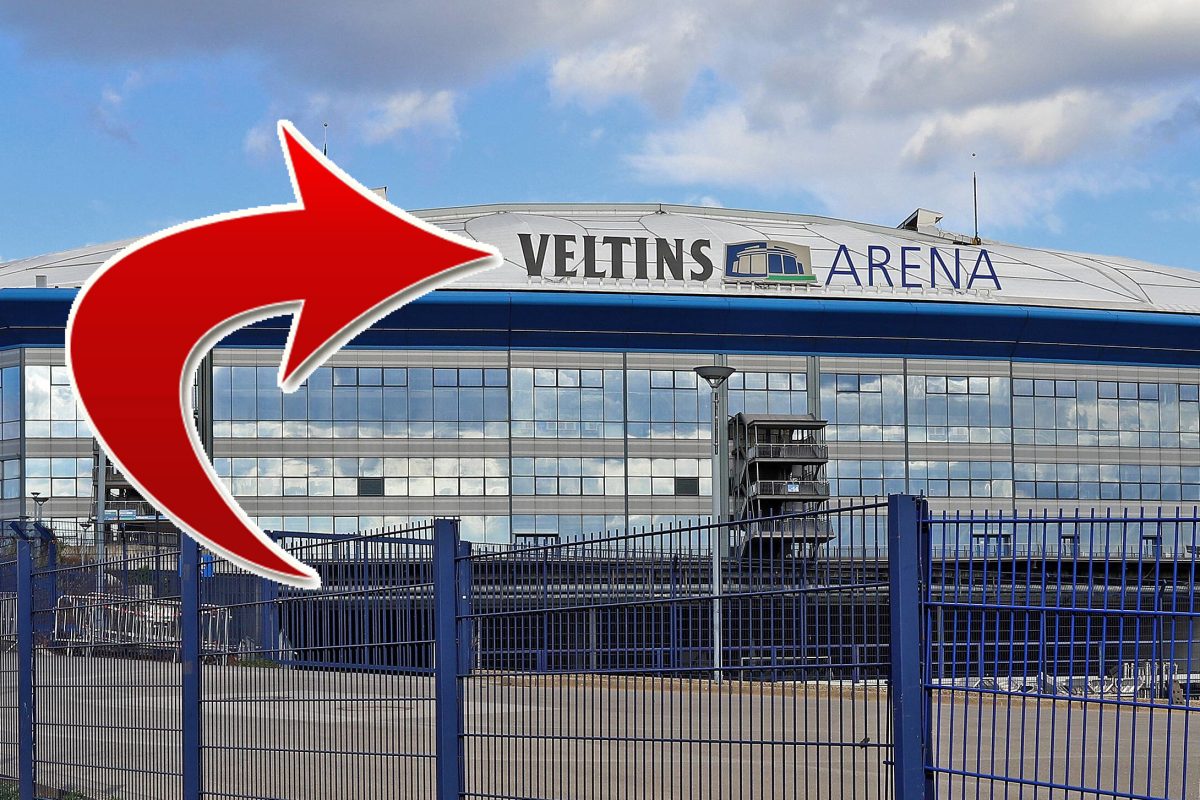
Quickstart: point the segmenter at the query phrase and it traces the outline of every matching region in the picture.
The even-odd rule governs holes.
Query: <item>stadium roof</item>
[[[985,240],[975,247],[967,237],[941,231],[928,223],[938,216],[916,211],[903,229],[805,215],[658,204],[503,204],[417,211],[416,215],[448,230],[498,246],[506,261],[503,267],[456,282],[455,289],[476,289],[763,296],[912,300],[1188,313],[1200,313],[1200,272],[1120,258],[1024,247]],[[41,275],[48,287],[78,287],[107,260],[135,239],[91,246],[0,264],[0,288],[35,287]],[[814,281],[732,280],[726,276],[726,245],[752,242],[809,249]],[[682,255],[684,280],[663,272],[654,255],[660,238],[664,247]],[[987,258],[979,280],[968,280],[983,250]],[[645,277],[637,277],[634,262],[637,256],[650,263]],[[961,262],[958,288],[952,286],[956,251]],[[869,259],[886,260],[885,268],[869,269]],[[569,263],[567,270],[556,270],[555,263]],[[901,275],[901,260],[910,268]]]

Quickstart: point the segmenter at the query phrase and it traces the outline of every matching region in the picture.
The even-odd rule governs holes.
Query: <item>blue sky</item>
[[[946,229],[971,229],[970,170],[980,171],[982,234],[988,238],[1200,267],[1200,9],[1194,1],[1096,2],[963,2],[943,10],[907,0],[830,5],[777,0],[663,1],[652,8],[626,0],[571,4],[448,2],[417,9],[366,0],[334,4],[297,0],[283,19],[274,4],[213,2],[198,10],[145,0],[116,0],[105,4],[0,4],[0,202],[0,261],[142,234],[198,216],[291,199],[286,174],[272,131],[275,119],[287,116],[318,143],[328,121],[332,158],[367,185],[388,185],[391,201],[411,209],[503,201],[660,201],[803,212],[895,225],[917,205],[944,211]]]

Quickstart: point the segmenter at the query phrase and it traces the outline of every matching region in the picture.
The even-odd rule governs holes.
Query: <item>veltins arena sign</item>
[[[709,280],[721,264],[724,282],[821,284],[813,268],[810,248],[784,241],[756,240],[724,244],[724,253],[708,239],[518,233],[525,267],[530,276],[554,278],[633,279],[700,282]],[[985,289],[1003,289],[986,248],[868,245],[866,254],[854,253],[840,244],[824,277],[823,285],[852,284],[862,287]]]

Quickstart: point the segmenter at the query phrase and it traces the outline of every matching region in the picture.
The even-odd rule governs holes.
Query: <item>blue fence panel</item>
[[[465,770],[463,796],[494,799],[726,797],[884,797],[889,795],[891,747],[887,685],[887,577],[883,543],[876,540],[885,506],[874,504],[769,520],[656,529],[526,547],[477,547],[461,560],[470,563],[472,602],[465,619],[472,623],[476,660],[463,678]],[[722,622],[720,659],[714,654],[713,606],[719,594]],[[720,570],[715,573],[713,548],[721,541]]]
[[[1032,515],[935,515],[930,518],[933,556],[926,567],[927,683],[933,709],[932,756],[940,797],[1048,796],[1191,799],[1200,795],[1200,608],[1197,604],[1197,513],[1177,513]]]
[[[283,532],[273,534],[284,548],[319,571],[323,588],[315,591],[287,588],[220,563],[200,582],[203,605],[226,614],[230,629],[229,648],[207,659],[202,670],[203,796],[210,798],[255,798],[323,800],[435,796],[435,727],[432,523],[401,529],[342,535]]]
[[[36,554],[30,577],[35,651],[32,658],[37,701],[35,725],[38,797],[181,797],[182,741],[180,638],[181,609],[177,582],[162,577],[178,571],[178,552],[127,547],[125,558],[96,560],[77,553],[55,558],[56,543],[35,543]]]
[[[0,540],[0,780],[15,782],[18,775],[18,678],[20,667],[16,652],[17,642],[17,563],[15,542]]]

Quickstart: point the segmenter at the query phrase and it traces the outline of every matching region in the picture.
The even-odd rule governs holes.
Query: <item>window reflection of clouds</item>
[[[27,438],[89,438],[91,433],[75,397],[67,369],[61,366],[27,366],[25,370],[25,428]],[[19,434],[19,425],[16,421],[19,407],[19,368],[13,367],[0,370],[0,380],[3,384],[0,395],[3,406],[0,413],[5,419],[2,438],[16,438]],[[15,419],[7,419],[10,412]]]
[[[285,395],[275,387],[276,367],[216,367],[215,372],[215,436],[239,438],[503,438],[509,435],[509,400],[506,369],[401,368],[353,367],[319,368],[294,394]]]
[[[37,491],[41,496],[64,498],[89,498],[92,494],[92,471],[93,463],[91,458],[57,457],[53,458],[29,458],[25,459],[26,495]],[[6,464],[4,471],[6,497],[8,491],[9,469]],[[13,481],[19,476],[19,470],[13,468]]]
[[[371,491],[367,496],[430,497],[437,495],[464,496],[509,496],[509,460],[500,458],[446,458],[352,457],[228,458],[220,457],[213,460],[216,472],[236,496],[253,497],[278,496],[364,496],[362,478],[383,478],[383,495],[374,493],[375,484],[369,484]]]
[[[508,369],[473,367],[323,367],[296,393],[284,396],[275,386],[277,366],[218,366],[214,390],[217,437],[273,439],[400,438],[708,439],[709,389],[688,369],[600,369],[565,366]],[[898,442],[949,443],[1200,449],[1200,387],[1196,383],[888,374],[882,371],[830,372],[821,378],[822,412],[830,421],[829,439],[844,442]],[[712,480],[693,471],[707,473],[706,459],[639,459],[576,457],[514,460],[510,479],[507,459],[368,458],[344,460],[315,456],[239,461],[236,473],[231,459],[224,476],[239,495],[276,497],[377,496],[389,497],[578,495],[602,497],[709,494]],[[1121,465],[1099,454],[1085,457],[1093,464],[1020,462],[1017,476],[1006,462],[969,462],[911,463],[907,488],[937,497],[1013,497],[1028,499],[1193,502],[1200,500],[1200,479],[1190,467]],[[0,438],[18,438],[23,410],[28,438],[88,437],[64,367],[0,368]],[[729,379],[730,413],[803,413],[809,407],[805,372],[744,370]],[[903,462],[862,459],[857,467],[833,465],[829,474],[837,493],[849,496],[897,490],[904,483]],[[44,474],[35,466],[25,490],[64,495],[90,489],[90,475]],[[4,473],[5,493],[21,492],[20,462],[14,460],[13,474]],[[583,516],[549,514],[537,518],[571,517],[577,522],[553,523],[554,529],[571,530]]]

